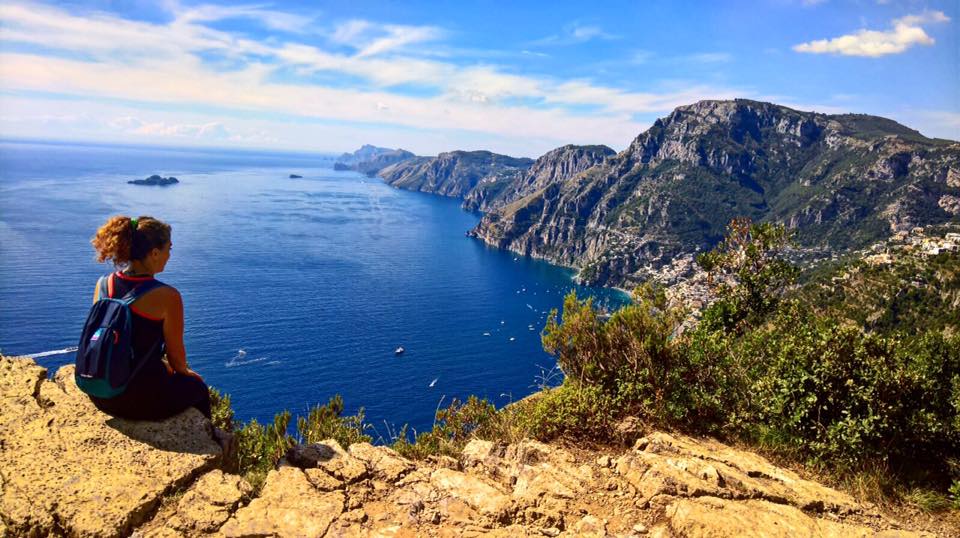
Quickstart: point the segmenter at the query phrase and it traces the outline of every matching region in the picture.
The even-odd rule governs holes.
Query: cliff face
[[[623,536],[697,537],[747,535],[761,528],[771,536],[874,536],[879,531],[900,529],[904,526],[843,493],[807,480],[756,455],[710,440],[627,429],[624,440],[633,448],[598,451],[566,449],[528,440],[509,445],[473,440],[458,458],[435,457],[422,462],[408,461],[389,448],[361,443],[345,448],[331,440],[292,448],[257,493],[240,477],[216,469],[220,449],[210,438],[209,423],[194,409],[160,423],[121,421],[100,413],[74,385],[72,367],[62,368],[51,382],[33,360],[0,358],[0,535],[5,536],[289,536]],[[931,530],[946,536],[956,530],[952,519]],[[922,536],[903,530],[897,536]]]
[[[334,164],[334,170],[355,170],[373,177],[379,170],[396,163],[416,157],[413,153],[402,149],[395,149],[383,148],[370,145],[365,145],[352,153],[343,153]]]
[[[584,281],[610,285],[632,285],[669,263],[713,246],[721,239],[726,225],[733,217],[746,216],[756,221],[781,222],[796,230],[800,246],[831,251],[860,247],[914,226],[947,222],[958,218],[960,151],[959,143],[929,139],[888,119],[861,115],[830,115],[802,112],[769,103],[740,100],[706,101],[679,108],[635,139],[626,150],[564,182],[553,182],[486,215],[471,234],[491,244],[579,268]]]
[[[568,145],[553,150],[540,157],[527,169],[519,175],[488,179],[481,182],[465,196],[464,207],[473,210],[489,211],[500,208],[510,203],[540,190],[553,183],[560,183],[600,163],[605,159],[615,154],[613,150],[605,146],[582,146]]]
[[[380,171],[379,175],[386,183],[399,188],[461,198],[465,196],[481,182],[494,182],[509,181],[516,178],[534,162],[530,159],[509,157],[485,151],[455,151],[440,154],[435,157],[420,157],[396,164]]]

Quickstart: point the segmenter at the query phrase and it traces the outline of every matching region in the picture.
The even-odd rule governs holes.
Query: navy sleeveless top
[[[158,359],[162,356],[163,346],[163,320],[146,315],[137,309],[137,305],[135,301],[131,306],[132,318],[132,345],[135,357],[143,357],[151,351],[158,342],[160,342],[154,359]],[[108,276],[113,281],[107,285],[112,298],[121,298],[134,288],[145,282],[154,280],[154,277],[130,277],[119,271]]]

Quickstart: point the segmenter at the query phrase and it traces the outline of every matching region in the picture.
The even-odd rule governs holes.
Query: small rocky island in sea
[[[303,177],[303,176],[295,174],[290,174],[289,177],[291,179],[299,179]]]
[[[165,186],[179,183],[179,180],[175,177],[167,177],[165,178],[155,174],[143,179],[129,181],[126,183],[137,185]]]

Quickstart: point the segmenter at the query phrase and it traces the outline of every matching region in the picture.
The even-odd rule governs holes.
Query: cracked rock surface
[[[61,368],[53,379],[47,379],[47,372],[31,360],[0,357],[0,516],[5,534],[13,536],[46,536],[60,534],[80,536],[115,536],[127,534],[156,508],[164,493],[188,483],[218,462],[221,448],[211,439],[209,422],[197,411],[192,409],[161,423],[134,422],[117,419],[101,413],[75,385],[73,366]]]
[[[458,458],[438,457],[419,462],[406,460],[390,448],[363,443],[344,448],[333,440],[292,448],[268,477],[257,495],[243,479],[214,468],[219,451],[209,437],[209,423],[190,411],[163,423],[112,425],[74,388],[71,369],[62,369],[52,382],[32,361],[0,358],[0,449],[0,536],[112,536],[167,537],[245,536],[420,537],[499,536],[656,537],[660,538],[750,536],[871,537],[957,536],[957,527],[945,524],[928,533],[891,518],[841,492],[810,481],[755,454],[714,441],[651,431],[627,450],[598,451],[552,445],[528,440],[509,445],[474,439]]]

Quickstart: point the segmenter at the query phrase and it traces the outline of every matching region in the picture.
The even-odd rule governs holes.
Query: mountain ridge
[[[716,244],[730,218],[741,216],[783,223],[796,230],[800,245],[810,250],[860,247],[912,226],[957,220],[960,180],[960,143],[927,138],[891,120],[867,115],[830,115],[798,111],[778,105],[746,100],[703,101],[678,108],[633,140],[624,151],[564,182],[555,183],[486,215],[469,234],[493,245],[581,269],[581,278],[588,283],[625,286],[637,284],[679,256],[691,256]]]
[[[578,269],[583,283],[630,288],[718,243],[728,222],[735,217],[781,223],[791,228],[804,255],[814,259],[865,246],[912,227],[960,220],[960,142],[931,138],[887,118],[863,114],[828,114],[801,111],[777,104],[746,99],[701,101],[678,107],[633,139],[622,152],[601,145],[564,145],[548,152],[535,160],[505,156],[486,151],[450,151],[434,157],[417,157],[402,151],[364,146],[373,157],[350,165],[397,188],[461,198],[465,209],[486,213],[469,235],[494,246]]]

